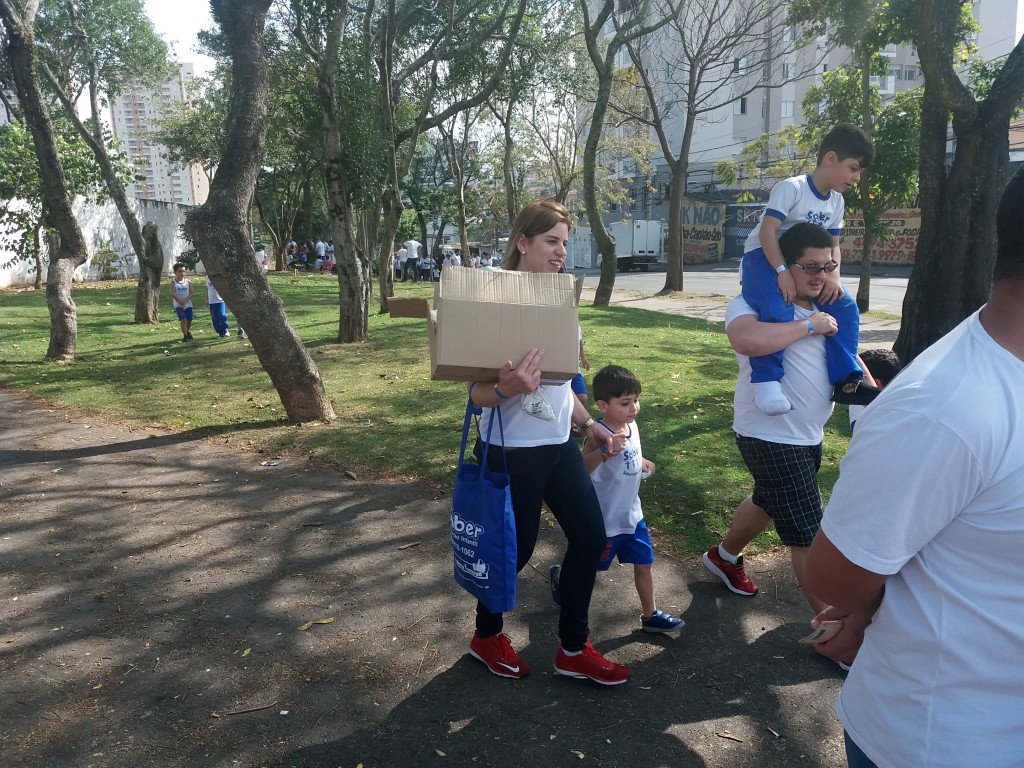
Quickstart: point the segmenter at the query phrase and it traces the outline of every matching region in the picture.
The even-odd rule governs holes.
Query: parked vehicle
[[[627,272],[635,269],[646,272],[660,261],[662,252],[662,237],[663,225],[661,221],[653,220],[631,220],[611,223],[610,231],[616,241],[617,265],[618,271]]]

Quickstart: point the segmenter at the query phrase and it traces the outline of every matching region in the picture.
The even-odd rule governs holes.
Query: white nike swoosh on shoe
[[[502,662],[496,662],[497,665],[506,669],[511,672],[516,673],[520,671],[520,666],[513,666],[506,664]]]

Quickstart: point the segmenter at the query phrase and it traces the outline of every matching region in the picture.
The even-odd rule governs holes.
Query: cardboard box
[[[390,316],[396,318],[425,318],[429,316],[430,308],[429,304],[425,299],[406,297],[398,297],[392,296],[388,298],[388,311]]]
[[[572,378],[578,371],[579,359],[576,286],[572,275],[448,268],[442,271],[441,281],[435,285],[435,308],[432,312],[423,299],[389,299],[389,312],[396,317],[428,317],[432,379],[455,381],[497,381],[499,370],[507,360],[516,365],[531,348],[546,349],[541,365],[544,382],[562,382]]]

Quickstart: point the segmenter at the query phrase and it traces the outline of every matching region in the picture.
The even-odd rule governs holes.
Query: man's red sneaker
[[[554,667],[555,671],[562,675],[581,678],[586,678],[603,685],[616,685],[624,683],[629,679],[630,671],[628,667],[608,661],[587,640],[580,654],[569,656],[560,646],[557,652]]]
[[[491,637],[482,638],[475,634],[471,641],[469,652],[473,657],[483,662],[492,673],[501,677],[517,679],[525,677],[529,674],[529,668],[512,647],[509,638],[503,632]]]
[[[719,553],[718,545],[714,545],[701,557],[706,568],[721,579],[730,590],[737,594],[745,596],[752,596],[757,593],[758,587],[745,573],[742,554],[739,556],[735,564],[730,563],[722,558]]]

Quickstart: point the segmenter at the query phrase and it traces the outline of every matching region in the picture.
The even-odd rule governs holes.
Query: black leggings
[[[560,571],[561,610],[558,635],[566,651],[579,651],[589,636],[588,612],[596,575],[597,563],[607,540],[599,502],[576,441],[571,438],[563,444],[511,449],[505,452],[510,477],[511,497],[516,526],[517,554],[517,571],[521,571],[532,557],[539,531],[541,504],[546,502],[565,534],[568,544]],[[478,636],[487,637],[501,633],[504,617],[477,603],[476,628]],[[501,446],[491,446],[488,457],[489,468],[495,471],[504,471]],[[478,444],[474,452],[478,458],[482,447]]]

